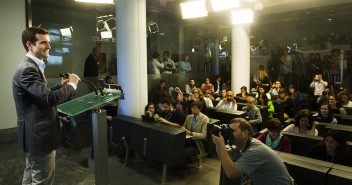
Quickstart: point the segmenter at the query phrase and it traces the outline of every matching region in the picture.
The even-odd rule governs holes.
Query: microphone
[[[84,79],[81,79],[81,81],[91,84],[94,88],[95,94],[98,95],[99,95],[97,88],[98,87],[102,97],[103,95],[104,97],[104,93],[101,87],[97,82]],[[63,73],[58,75],[61,77],[66,78],[70,77],[69,76],[69,73]]]
[[[94,83],[91,81],[85,79],[81,79],[81,81],[91,84],[94,88],[95,94],[98,95],[99,95],[96,87]]]
[[[100,84],[94,81],[90,81],[93,82],[98,88],[99,86],[99,90],[101,94],[101,96],[104,96],[104,93],[101,86],[100,85]]]

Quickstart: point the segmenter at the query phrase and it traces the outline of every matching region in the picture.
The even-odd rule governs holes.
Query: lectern
[[[105,95],[99,94],[97,95],[93,92],[78,98],[62,104],[57,107],[58,111],[65,114],[70,116],[74,116],[89,110],[94,110],[92,115],[93,133],[94,160],[95,168],[95,177],[96,185],[108,185],[108,158],[107,137],[106,132],[107,128],[106,115],[106,111],[99,108],[107,104],[112,101],[118,99],[124,99],[124,94],[120,91],[112,91],[104,94]]]

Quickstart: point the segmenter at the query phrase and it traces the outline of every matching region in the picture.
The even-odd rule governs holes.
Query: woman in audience
[[[155,105],[152,103],[148,103],[145,108],[145,115],[150,118],[152,118],[155,120],[153,121],[158,121],[159,119],[159,115],[155,113],[156,109]]]
[[[238,97],[246,99],[249,95],[247,91],[247,87],[246,86],[242,86],[240,90],[242,91],[240,93],[236,94],[236,97]]]
[[[333,124],[337,124],[337,120],[333,115],[330,105],[326,102],[320,106],[319,112],[313,115],[316,121],[320,122],[324,122]]]
[[[312,116],[310,110],[306,109],[302,109],[296,114],[294,123],[291,124],[286,127],[283,131],[291,132],[295,133],[299,133],[303,134],[308,135],[318,136],[318,130],[315,128],[319,125],[317,121],[314,121]]]
[[[225,99],[227,94],[226,95],[227,92],[224,88],[221,92],[221,97],[219,97],[215,100],[221,100]]]
[[[290,139],[282,134],[281,129],[282,131],[282,126],[280,120],[276,118],[272,118],[268,123],[268,128],[267,126],[268,131],[259,135],[257,139],[264,143],[265,144],[270,148],[274,150],[289,153],[291,153],[291,143]]]
[[[183,97],[184,93],[183,94],[181,90],[180,90],[178,91],[174,91],[172,94],[172,99],[175,103],[175,109],[176,109],[182,113],[183,115],[187,115],[187,104],[185,100],[184,102],[184,95]],[[188,94],[186,93],[185,94],[188,98]]]
[[[324,137],[324,141],[316,145],[309,151],[305,154],[304,153],[305,156],[317,159],[342,165],[348,166],[352,166],[352,154],[348,145],[347,144],[346,138],[342,132],[340,131],[332,130]]]
[[[212,101],[214,99],[213,94],[214,96],[214,85],[210,83],[210,81],[209,77],[206,77],[205,80],[205,84],[204,82],[201,86],[201,90],[203,94],[207,94],[208,95],[208,99],[209,97]]]
[[[272,119],[273,118],[274,108],[272,101],[269,100],[266,93],[264,92],[265,93],[260,93],[258,94],[258,98],[255,103],[255,105],[260,105],[267,106],[268,108],[268,119]]]
[[[330,95],[328,101],[330,106],[333,111],[332,110],[333,114],[335,110],[336,112],[337,113],[342,115],[346,115],[347,114],[346,110],[342,107],[340,105],[337,101],[336,97],[332,95]]]

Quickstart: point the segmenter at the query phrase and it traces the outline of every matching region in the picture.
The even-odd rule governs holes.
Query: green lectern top
[[[90,110],[101,107],[103,105],[105,105],[114,100],[119,99],[124,99],[124,94],[120,91],[116,92],[112,93],[108,92],[103,95],[105,96],[101,96],[101,94],[96,95],[95,92],[90,93],[86,95],[80,97],[64,103],[57,106],[57,110],[60,112],[65,114],[69,116],[74,116],[84,112],[88,110]]]

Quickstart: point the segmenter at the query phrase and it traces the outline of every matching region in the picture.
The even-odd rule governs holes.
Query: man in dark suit
[[[98,61],[99,49],[98,47],[94,47],[92,50],[91,54],[87,57],[85,61],[84,72],[84,77],[98,77]]]
[[[61,141],[60,126],[58,122],[59,118],[57,114],[56,106],[74,95],[75,90],[80,79],[76,74],[69,74],[68,78],[62,78],[60,83],[50,88],[44,75],[44,71],[45,65],[43,60],[49,57],[50,43],[49,32],[41,28],[32,27],[24,30],[22,34],[22,42],[27,52],[25,59],[19,65],[13,77],[13,93],[17,114],[17,121],[19,133],[19,144],[26,154],[26,166],[23,179],[22,184],[52,184],[55,172],[55,162],[56,150],[60,145]]]

